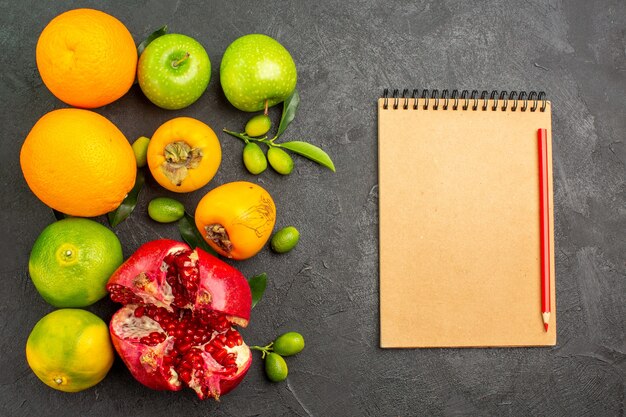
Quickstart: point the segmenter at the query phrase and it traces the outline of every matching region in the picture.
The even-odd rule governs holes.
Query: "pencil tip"
[[[547,333],[548,331],[548,325],[550,318],[550,312],[543,312],[542,315],[542,320],[544,324],[544,328]]]

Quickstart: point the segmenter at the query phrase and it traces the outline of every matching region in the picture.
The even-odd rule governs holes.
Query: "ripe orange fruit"
[[[60,109],[48,113],[38,120],[28,135],[21,149],[20,162],[23,174],[30,188],[39,199],[52,208],[72,216],[91,217],[107,213],[117,208],[134,185],[136,173],[136,163],[133,151],[128,141],[119,129],[105,117],[91,111],[79,109]]]
[[[134,41],[129,31],[118,19],[101,11],[90,9],[75,9],[63,13],[54,18],[44,29],[39,38],[36,49],[36,62],[43,82],[55,96],[66,103],[76,107],[91,108],[103,106],[112,102],[123,96],[130,88],[134,82],[138,57]]]
[[[276,208],[273,200],[269,193],[259,185],[244,181],[237,181],[224,184],[208,192],[199,202],[195,212],[196,225],[206,242],[220,255],[237,260],[247,259],[258,253],[269,239],[276,221]]]
[[[155,132],[149,142],[147,152],[147,160],[149,168],[154,178],[160,185],[169,190],[180,193],[195,191],[208,183],[215,175],[221,162],[221,145],[214,131],[207,125],[199,120],[188,117],[179,117],[170,120],[161,125]]]

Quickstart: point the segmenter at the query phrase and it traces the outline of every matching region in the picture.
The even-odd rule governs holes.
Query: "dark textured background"
[[[0,20],[2,121],[0,180],[2,184],[0,219],[2,262],[0,300],[0,416],[266,416],[386,416],[390,415],[511,416],[624,416],[626,367],[625,317],[626,191],[625,187],[626,3],[622,0],[578,1],[397,1],[247,2],[157,1],[53,2],[1,0]],[[298,66],[302,105],[285,138],[308,140],[328,150],[338,169],[335,174],[299,157],[294,174],[282,178],[269,170],[258,178],[247,174],[241,163],[241,142],[220,133],[225,158],[218,174],[206,189],[180,197],[191,212],[206,190],[224,182],[243,179],[258,181],[274,195],[279,211],[278,226],[295,225],[303,234],[299,247],[288,255],[278,256],[266,249],[254,259],[236,264],[247,276],[267,270],[270,278],[267,291],[244,334],[249,344],[263,344],[282,331],[297,330],[304,334],[308,346],[302,354],[288,359],[290,374],[286,383],[272,384],[265,379],[258,355],[244,383],[219,403],[197,401],[193,392],[169,393],[151,391],[136,383],[118,360],[107,378],[95,388],[73,395],[47,389],[26,366],[24,343],[34,323],[53,309],[39,297],[27,274],[28,253],[39,232],[54,219],[51,212],[28,189],[19,169],[19,149],[31,126],[46,112],[64,106],[42,84],[35,65],[35,47],[39,32],[57,13],[80,6],[97,7],[124,21],[137,42],[166,22],[172,31],[190,35],[205,45],[213,64],[212,82],[204,96],[188,109],[169,113],[150,104],[136,86],[120,100],[96,111],[110,118],[132,142],[139,135],[150,135],[163,122],[180,114],[198,118],[218,130],[224,127],[240,129],[248,116],[228,105],[219,86],[218,64],[227,45],[241,35],[258,31],[275,37],[290,50]],[[553,103],[553,120],[558,333],[556,348],[387,350],[378,349],[376,100],[384,87],[545,90]],[[175,225],[158,225],[147,217],[146,204],[152,197],[169,194],[150,180],[132,217],[115,229],[128,257],[142,242],[161,237],[179,238]],[[89,308],[107,320],[116,307],[105,299]]]

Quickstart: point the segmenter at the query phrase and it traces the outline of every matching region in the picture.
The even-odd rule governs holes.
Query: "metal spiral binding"
[[[519,111],[523,112],[528,111],[534,112],[538,109],[542,112],[546,111],[547,101],[545,92],[529,91],[512,92],[492,90],[491,92],[484,90],[479,94],[478,90],[462,90],[460,94],[458,88],[451,91],[445,89],[440,92],[436,89],[431,90],[427,89],[421,90],[421,95],[419,89],[413,89],[409,98],[409,89],[403,89],[401,96],[398,89],[394,89],[389,97],[389,89],[385,88],[383,94],[383,109],[389,109],[389,99],[393,99],[392,108],[396,111],[399,107],[402,99],[402,110],[408,110],[411,99],[413,101],[412,110],[418,110],[419,99],[424,99],[423,110],[429,110],[430,100],[435,100],[431,110],[448,110],[452,101],[451,109],[455,111],[459,109],[459,102],[461,110],[482,111],[487,111],[489,100],[493,101],[491,111],[505,111],[510,108],[511,112]],[[443,101],[441,107],[439,101]]]

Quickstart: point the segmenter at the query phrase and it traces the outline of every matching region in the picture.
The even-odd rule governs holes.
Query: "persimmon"
[[[224,184],[208,192],[200,201],[196,209],[195,216],[196,225],[206,242],[217,252],[223,256],[237,260],[247,259],[258,253],[267,242],[273,230],[276,219],[276,208],[273,200],[269,193],[258,184],[242,181]]]
[[[149,168],[155,180],[162,186],[168,190],[181,193],[194,191],[206,185],[215,175],[221,162],[221,145],[214,131],[206,124],[198,120],[187,117],[179,117],[170,120],[161,125],[154,133],[149,143],[147,151],[147,159]]]

